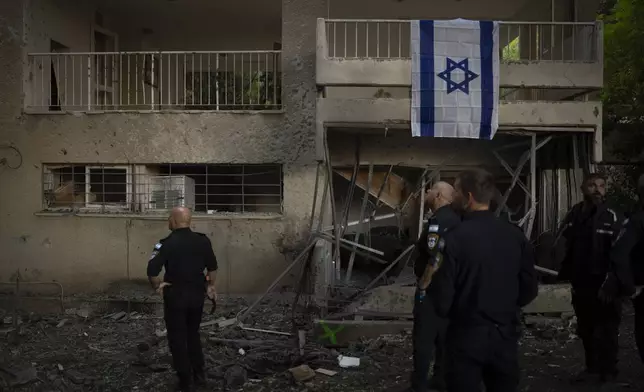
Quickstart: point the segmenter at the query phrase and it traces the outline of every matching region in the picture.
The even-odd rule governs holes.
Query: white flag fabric
[[[427,20],[411,21],[412,89],[411,114],[412,136],[417,137],[436,137],[482,139],[492,139],[498,128],[499,72],[499,22],[456,19],[435,21]]]

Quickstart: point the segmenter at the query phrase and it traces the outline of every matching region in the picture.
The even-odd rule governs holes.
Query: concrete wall
[[[281,252],[306,237],[316,175],[315,150],[315,19],[324,15],[327,6],[320,0],[283,0],[282,12],[284,88],[288,93],[283,114],[233,114],[229,113],[167,114],[26,115],[22,113],[23,56],[29,49],[31,11],[26,12],[19,0],[0,4],[0,145],[14,145],[22,155],[22,164],[18,169],[0,168],[0,250],[0,281],[8,280],[18,272],[24,279],[62,282],[68,290],[101,289],[114,280],[143,277],[151,246],[167,233],[165,218],[149,219],[138,216],[117,217],[41,215],[42,163],[84,162],[102,164],[127,163],[280,163],[284,165],[284,215],[267,217],[242,215],[196,218],[192,226],[210,237],[221,265],[220,286],[222,292],[249,293],[262,292],[289,262]],[[10,150],[0,149],[0,158],[11,154]]]

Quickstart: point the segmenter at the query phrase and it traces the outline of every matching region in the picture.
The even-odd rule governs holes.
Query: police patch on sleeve
[[[430,233],[427,237],[427,245],[429,250],[434,250],[437,246],[439,241],[439,237],[438,234],[434,233]]]
[[[159,250],[162,246],[162,245],[161,243],[157,243],[154,248],[155,250]]]
[[[157,251],[153,251],[149,259],[149,261],[155,258],[158,254],[158,252]]]

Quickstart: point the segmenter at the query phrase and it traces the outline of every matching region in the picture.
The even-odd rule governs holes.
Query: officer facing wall
[[[438,182],[432,186],[428,186],[425,191],[426,206],[433,212],[416,245],[417,257],[414,268],[417,279],[417,289],[414,306],[413,347],[413,362],[414,368],[411,379],[412,391],[417,392],[426,392],[428,387],[434,390],[444,390],[445,386],[444,375],[444,337],[446,325],[446,320],[436,315],[433,304],[430,299],[426,297],[426,291],[431,282],[434,273],[440,265],[441,259],[440,247],[443,240],[442,237],[460,223],[460,218],[450,206],[454,196],[454,188],[446,182]],[[428,374],[432,358],[434,361],[433,374],[428,384]],[[434,359],[434,350],[436,354]]]
[[[488,209],[495,192],[495,183],[491,174],[483,170],[470,170],[460,174],[455,183],[456,194],[452,206],[464,210],[463,221],[445,236],[444,259],[429,288],[428,296],[432,299],[438,314],[449,319],[449,326],[446,337],[446,378],[448,392],[471,392],[480,391],[483,382],[487,391],[502,392],[513,392],[517,390],[519,379],[518,350],[520,308],[528,304],[536,297],[538,290],[536,273],[534,267],[534,249],[519,228],[498,218]]]
[[[205,384],[204,361],[199,331],[206,293],[211,300],[216,298],[215,283],[216,279],[217,263],[210,241],[204,234],[194,232],[190,229],[191,213],[188,208],[178,207],[172,210],[169,220],[170,235],[156,244],[148,264],[147,273],[152,286],[164,296],[164,314],[170,351],[173,358],[174,368],[179,379],[178,391],[192,391],[197,386]],[[162,281],[158,276],[163,268],[166,270]],[[204,270],[208,271],[207,289]]]

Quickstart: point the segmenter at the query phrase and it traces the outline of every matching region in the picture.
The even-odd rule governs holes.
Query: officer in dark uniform
[[[495,186],[493,176],[484,170],[470,170],[460,174],[455,183],[454,209],[460,207],[465,211],[462,222],[445,236],[443,264],[434,277],[428,294],[433,301],[438,314],[449,319],[449,326],[446,337],[446,372],[447,390],[451,392],[471,392],[480,391],[482,381],[487,391],[502,392],[513,392],[517,390],[519,379],[518,350],[520,308],[528,304],[537,296],[538,288],[536,273],[534,267],[534,250],[522,231],[517,227],[496,217],[488,208],[495,192]]]
[[[169,222],[170,235],[156,244],[148,265],[147,272],[150,281],[154,288],[162,294],[164,299],[164,315],[169,346],[173,359],[174,367],[179,379],[178,391],[192,391],[195,385],[205,385],[204,360],[199,331],[206,293],[212,300],[216,298],[215,286],[217,263],[210,241],[204,234],[194,232],[190,230],[191,214],[189,208],[179,207],[172,210]],[[158,276],[163,268],[165,268],[163,282]],[[207,287],[204,270],[207,270],[209,279]]]
[[[565,253],[558,276],[558,281],[570,281],[572,288],[572,303],[577,317],[578,333],[584,345],[586,368],[574,381],[612,381],[617,375],[618,335],[622,312],[622,303],[619,296],[628,284],[624,279],[625,275],[610,265],[610,254],[613,244],[620,232],[623,220],[616,212],[606,206],[605,202],[606,182],[605,177],[595,173],[586,177],[581,187],[584,200],[573,207],[564,219],[556,239],[565,238]]]
[[[444,337],[446,325],[446,320],[436,315],[432,302],[426,296],[426,291],[433,275],[440,262],[441,255],[438,251],[438,246],[444,234],[455,227],[460,223],[460,218],[450,206],[453,199],[454,189],[451,185],[445,182],[438,182],[432,186],[428,186],[425,191],[425,201],[432,214],[416,245],[418,256],[415,263],[414,268],[417,279],[417,290],[414,305],[413,348],[414,368],[411,379],[412,391],[417,392],[426,392],[428,387],[434,390],[445,390],[444,373]],[[428,374],[432,359],[434,358],[433,375],[428,384]],[[433,358],[434,348],[436,348],[436,354]]]
[[[624,271],[628,266],[631,274],[626,273],[622,281],[627,282],[623,290],[623,294],[632,296],[635,313],[635,337],[640,356],[644,363],[644,295],[642,295],[642,289],[644,286],[644,174],[638,179],[637,189],[639,201],[636,211],[633,214],[626,222],[612,250],[610,257],[611,263],[616,271]]]

